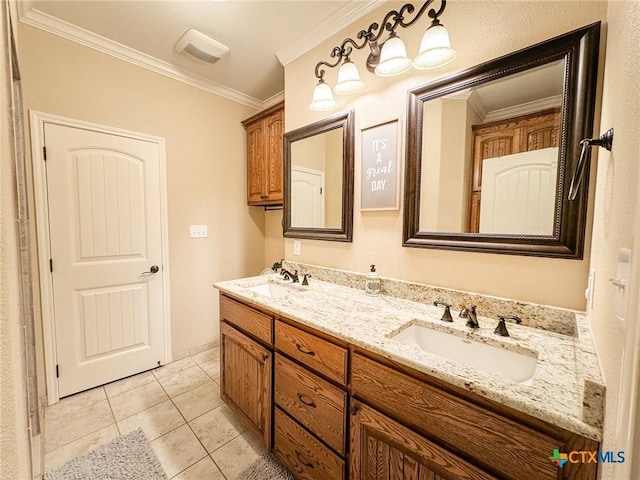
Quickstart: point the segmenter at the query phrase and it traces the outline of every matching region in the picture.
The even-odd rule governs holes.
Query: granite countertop
[[[479,329],[471,330],[465,326],[465,320],[457,317],[457,312],[453,312],[454,323],[441,322],[442,308],[388,295],[368,296],[362,290],[312,279],[309,286],[284,282],[279,275],[275,274],[215,283],[215,288],[255,306],[261,307],[360,347],[557,426],[597,441],[601,441],[604,394],[604,387],[586,316],[575,314],[576,327],[574,336],[509,323],[507,327],[511,337],[501,337],[492,333],[498,320],[481,316],[483,311],[478,311]],[[389,338],[410,325],[415,323],[527,355],[539,357],[533,377],[525,382],[520,383],[467,366]],[[294,291],[278,298],[256,293],[246,288],[264,283],[285,284]]]

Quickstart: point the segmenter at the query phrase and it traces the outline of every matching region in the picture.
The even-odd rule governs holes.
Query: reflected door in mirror
[[[296,228],[341,228],[342,218],[343,137],[344,132],[342,127],[301,139],[291,143],[291,227]]]

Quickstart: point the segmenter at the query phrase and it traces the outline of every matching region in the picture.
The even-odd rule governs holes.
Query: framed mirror
[[[354,133],[354,111],[352,110],[284,134],[284,237],[348,242],[352,242],[353,218]]]
[[[568,201],[567,194],[580,151],[580,139],[592,138],[597,75],[600,24],[597,23],[488,62],[410,91],[408,98],[403,246],[580,259],[583,255],[587,205],[588,184],[583,184],[576,200]]]

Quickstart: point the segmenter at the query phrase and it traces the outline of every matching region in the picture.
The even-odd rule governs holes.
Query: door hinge
[[[49,262],[50,272],[53,272],[53,260],[51,259],[49,259]]]
[[[59,376],[59,365],[56,365],[56,378],[59,378],[60,374]]]
[[[46,146],[43,146],[43,158],[45,162],[47,159],[47,153]]]

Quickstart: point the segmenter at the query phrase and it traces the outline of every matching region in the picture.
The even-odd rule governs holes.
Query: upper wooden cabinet
[[[284,101],[243,121],[242,124],[246,130],[247,136],[247,201],[249,205],[281,205],[283,201],[283,155],[282,151],[284,124]]]

